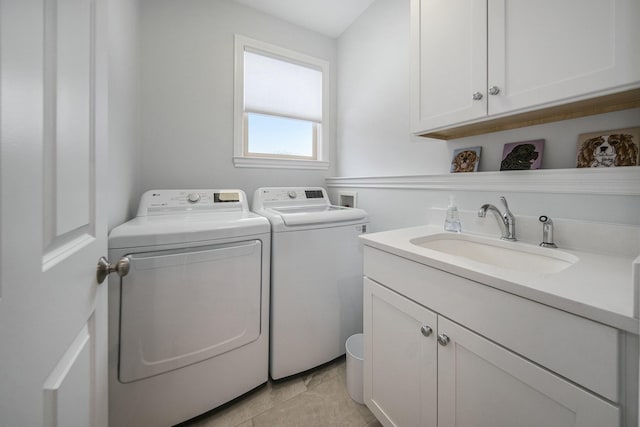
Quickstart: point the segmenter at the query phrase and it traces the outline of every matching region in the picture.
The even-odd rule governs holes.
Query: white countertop
[[[615,256],[560,249],[579,258],[577,262],[564,270],[556,273],[544,274],[528,273],[497,267],[482,263],[460,256],[453,255],[411,244],[411,239],[445,233],[440,226],[420,226],[362,235],[361,239],[365,245],[435,268],[568,312],[636,334],[639,332],[639,320],[634,317],[634,307],[637,289],[640,281],[640,257]],[[528,243],[516,242],[509,244],[534,246]]]

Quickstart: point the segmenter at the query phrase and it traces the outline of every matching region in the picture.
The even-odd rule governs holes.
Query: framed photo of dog
[[[478,146],[479,147],[474,147],[462,148],[454,150],[451,164],[450,173],[477,172],[479,164],[481,151],[482,147]]]
[[[502,159],[500,167],[500,171],[517,170],[529,170],[540,169],[542,164],[542,157],[545,140],[543,139],[536,140],[508,143],[504,145]]]
[[[640,127],[630,128],[589,133],[579,135],[577,146],[577,168],[611,167],[626,166],[636,166],[640,164]]]

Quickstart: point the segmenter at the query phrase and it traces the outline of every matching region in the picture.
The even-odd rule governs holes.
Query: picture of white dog
[[[580,168],[630,166],[635,166],[639,164],[639,142],[640,128],[633,128],[619,130],[602,132],[580,135],[578,143],[577,160],[577,167]]]

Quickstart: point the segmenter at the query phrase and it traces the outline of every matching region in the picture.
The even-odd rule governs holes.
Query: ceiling
[[[374,0],[233,0],[236,2],[261,11],[268,14],[335,39],[349,27]]]

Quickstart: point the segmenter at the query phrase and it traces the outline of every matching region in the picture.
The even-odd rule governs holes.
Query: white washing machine
[[[146,192],[142,197],[136,218],[112,230],[109,237],[109,258],[129,263],[129,273],[121,278],[111,274],[109,281],[109,422],[112,427],[170,426],[196,416],[244,394],[268,380],[270,226],[267,219],[249,212],[245,194],[240,190],[158,190]]]
[[[273,379],[280,379],[312,368],[334,359],[344,354],[346,338],[362,331],[362,248],[357,237],[366,231],[368,216],[364,210],[331,205],[325,190],[321,188],[261,188],[256,191],[252,205],[253,211],[268,218],[272,226],[271,315],[270,346],[270,374]]]

